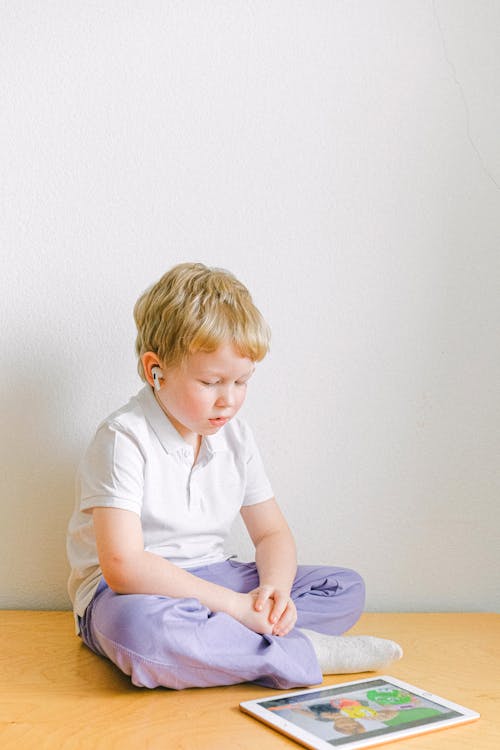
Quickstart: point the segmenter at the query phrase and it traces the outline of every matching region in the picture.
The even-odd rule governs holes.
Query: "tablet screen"
[[[418,733],[424,728],[431,730],[434,724],[463,719],[464,714],[451,705],[447,706],[425,697],[421,691],[413,692],[410,686],[402,686],[385,678],[373,679],[316,690],[310,690],[288,696],[257,701],[258,705],[277,717],[334,747],[342,747],[360,741],[372,741],[378,745],[377,738],[385,737],[388,741],[391,735],[409,730],[409,734]]]

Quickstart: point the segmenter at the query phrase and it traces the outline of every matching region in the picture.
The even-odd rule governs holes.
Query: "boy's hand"
[[[270,621],[272,606],[272,601],[266,602],[258,612],[255,608],[255,596],[251,593],[239,593],[233,592],[231,604],[226,611],[233,617],[248,628],[259,634],[273,634],[273,625]]]
[[[278,589],[270,585],[262,585],[250,592],[254,599],[254,609],[259,612],[269,611],[268,620],[272,626],[272,635],[285,636],[293,629],[297,619],[297,613],[295,605],[291,599],[288,591]]]

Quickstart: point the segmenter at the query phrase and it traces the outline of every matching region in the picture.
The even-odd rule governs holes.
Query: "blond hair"
[[[138,371],[141,378],[146,380],[140,356],[151,350],[166,367],[180,365],[189,354],[199,351],[215,351],[224,341],[231,341],[240,355],[255,361],[263,359],[269,349],[270,331],[260,312],[255,306],[247,289],[233,274],[224,269],[208,267],[200,263],[183,263],[175,266],[140,296],[134,307],[134,319],[137,327],[136,352],[139,358]]]

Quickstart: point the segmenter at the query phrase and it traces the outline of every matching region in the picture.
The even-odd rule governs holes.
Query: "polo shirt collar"
[[[137,398],[144,412],[145,416],[166,452],[173,454],[183,450],[187,447],[187,444],[172,424],[167,416],[163,411],[158,403],[150,386],[148,384],[138,392]]]
[[[166,451],[172,454],[185,451],[187,444],[172,424],[158,403],[150,386],[146,385],[137,393],[137,398],[144,412],[146,418]],[[213,435],[204,437],[202,442],[205,444],[210,454],[227,449],[227,442],[224,434],[224,427],[219,432]]]

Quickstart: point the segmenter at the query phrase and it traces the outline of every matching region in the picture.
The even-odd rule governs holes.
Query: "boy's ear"
[[[144,372],[147,382],[157,390],[159,390],[159,379],[163,379],[163,373],[158,356],[153,352],[146,352],[141,356],[141,360]]]

